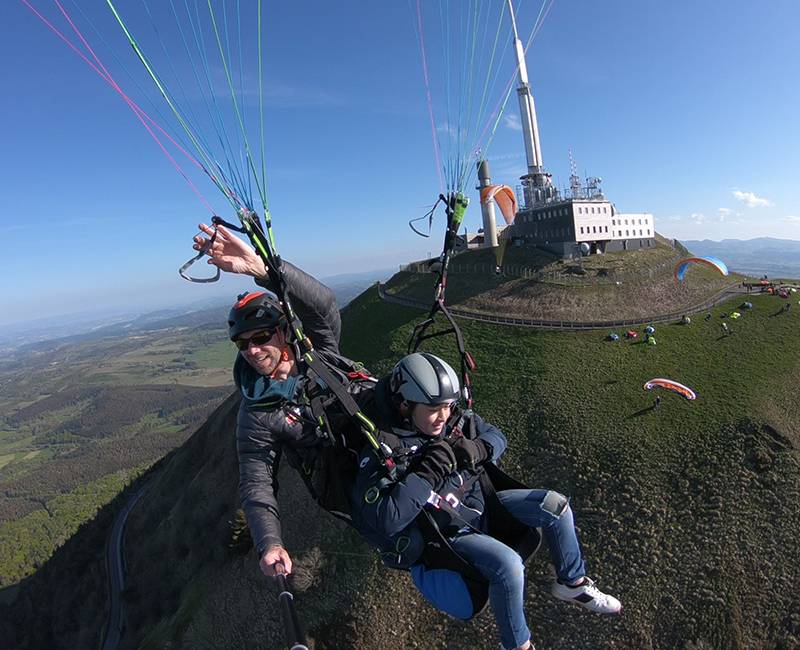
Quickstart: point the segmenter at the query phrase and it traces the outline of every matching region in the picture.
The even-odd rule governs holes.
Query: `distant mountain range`
[[[46,341],[73,342],[95,338],[124,335],[143,331],[174,327],[198,326],[208,323],[222,324],[233,298],[213,297],[166,309],[108,313],[89,312],[34,320],[4,325],[0,334],[0,353],[7,352],[21,347]],[[324,277],[320,280],[334,291],[338,304],[343,307],[354,298],[375,282],[387,279],[397,271],[392,268]]]
[[[684,240],[680,242],[694,254],[700,256],[714,256],[723,260],[731,270],[759,277],[765,274],[775,279],[800,278],[800,241],[765,237],[746,240],[726,239],[721,241],[703,240]]]

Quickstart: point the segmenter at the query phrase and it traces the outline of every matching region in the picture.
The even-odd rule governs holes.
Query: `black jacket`
[[[356,482],[353,488],[353,524],[366,539],[380,550],[386,563],[401,567],[415,563],[422,551],[422,539],[414,522],[433,494],[433,486],[424,479],[406,469],[412,459],[435,439],[413,430],[413,425],[400,419],[390,404],[388,382],[384,377],[375,388],[373,408],[365,412],[377,421],[382,429],[390,434],[398,468],[398,480],[390,482],[385,479],[378,458],[368,446],[362,453]],[[478,527],[485,508],[485,500],[479,483],[471,480],[476,475],[472,471],[464,469],[452,472],[437,493],[443,497],[451,493],[460,495],[455,510],[461,519]],[[476,437],[488,443],[492,451],[491,462],[497,461],[506,449],[507,441],[503,432],[470,411],[466,416],[473,419]]]
[[[304,386],[307,379],[301,376],[290,381],[291,385],[280,382],[270,381],[266,393],[266,399],[259,401],[243,398],[238,414],[236,432],[240,475],[239,484],[240,499],[245,512],[252,537],[261,556],[271,546],[281,544],[280,514],[276,497],[278,489],[277,473],[281,457],[285,453],[291,465],[297,468],[311,465],[320,445],[322,434],[310,416],[304,395]],[[341,327],[340,315],[333,292],[314,278],[285,261],[284,269],[288,292],[296,313],[301,320],[305,332],[320,355],[337,354]],[[234,378],[243,396],[251,395],[252,384],[259,376],[239,354],[234,369]],[[268,280],[257,280],[258,284],[270,290]]]

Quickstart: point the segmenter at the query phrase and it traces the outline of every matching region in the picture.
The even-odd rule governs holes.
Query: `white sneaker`
[[[585,576],[583,583],[575,587],[571,587],[557,582],[553,583],[551,590],[552,595],[558,599],[571,602],[595,613],[604,614],[618,614],[622,607],[620,601],[611,595],[605,594],[595,587],[595,582]]]

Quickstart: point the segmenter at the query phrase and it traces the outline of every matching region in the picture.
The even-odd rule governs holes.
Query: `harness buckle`
[[[443,497],[439,494],[432,491],[426,502],[439,510],[443,501],[445,502],[453,508],[457,508],[460,504],[460,500],[453,493],[449,493]]]

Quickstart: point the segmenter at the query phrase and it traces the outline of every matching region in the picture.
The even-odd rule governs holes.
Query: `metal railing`
[[[586,330],[639,325],[646,323],[654,323],[680,320],[683,316],[707,310],[737,295],[748,294],[741,287],[741,283],[732,283],[704,302],[686,308],[682,310],[643,318],[618,320],[598,320],[582,321],[533,319],[485,314],[459,308],[447,307],[451,314],[458,317],[476,321],[541,329],[568,330]],[[432,305],[428,302],[387,293],[382,284],[377,282],[379,298],[387,302],[425,310],[429,309]]]

